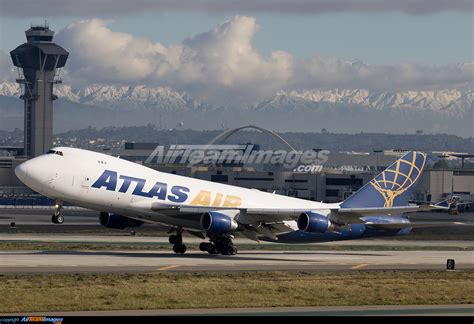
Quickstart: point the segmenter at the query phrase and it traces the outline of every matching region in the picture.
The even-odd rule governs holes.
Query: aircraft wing
[[[276,240],[277,238],[275,233],[282,233],[294,230],[287,226],[283,221],[296,219],[301,213],[307,211],[307,209],[296,210],[294,209],[288,210],[266,209],[241,209],[221,207],[213,207],[182,205],[170,205],[159,203],[153,203],[150,210],[172,217],[194,217],[197,221],[203,213],[217,211],[232,211],[238,214],[237,218],[240,224],[244,225],[240,234],[252,240],[258,241],[257,234]]]
[[[392,216],[399,215],[404,213],[439,209],[439,207],[432,205],[412,205],[408,206],[383,207],[353,208],[330,208],[330,214],[329,218],[337,223],[345,224],[354,223],[364,223],[360,218],[364,216],[375,215],[383,215]],[[242,221],[246,220],[250,223],[257,221],[263,222],[268,221],[273,221],[296,220],[301,213],[310,212],[326,211],[329,209],[310,209],[312,210],[304,209],[258,208],[249,208],[241,210],[241,215],[239,219]]]
[[[239,215],[235,218],[242,226],[242,230],[240,234],[250,239],[258,241],[258,234],[273,239],[277,239],[276,234],[292,231],[293,230],[284,223],[286,221],[295,221],[302,213],[311,212],[319,212],[315,210],[288,208],[229,208],[186,205],[172,205],[156,202],[151,205],[151,210],[172,217],[177,217],[194,218],[197,222],[204,213],[216,211],[231,211]],[[466,225],[465,223],[449,222],[428,222],[406,223],[372,223],[364,221],[361,217],[375,215],[398,216],[403,213],[427,210],[438,209],[438,207],[433,205],[417,205],[386,207],[346,208],[338,208],[337,204],[334,207],[329,209],[320,210],[320,212],[326,212],[330,211],[329,218],[332,222],[343,225],[346,224],[364,224],[377,230],[388,229],[394,229],[447,226],[454,225]]]
[[[264,215],[285,216],[298,216],[303,212],[314,211],[318,211],[318,209],[298,208],[252,208],[227,207],[197,206],[193,205],[174,205],[159,203],[153,203],[151,207],[153,211],[165,212],[170,211],[179,211],[183,213],[195,213],[222,210],[238,209],[252,215],[256,215],[260,214]],[[361,216],[376,214],[380,214],[387,215],[438,209],[440,207],[433,205],[410,205],[406,206],[382,207],[349,208],[329,208],[329,210],[342,214],[355,214]],[[320,209],[321,210],[328,210],[328,208]]]
[[[193,214],[199,217],[204,213],[215,211],[229,211],[236,210],[239,214],[239,222],[246,224],[271,223],[280,223],[286,220],[295,220],[301,213],[309,211],[306,209],[287,209],[257,208],[217,207],[197,206],[187,205],[170,205],[159,203],[152,203],[151,210],[171,217],[175,216],[177,217],[183,215],[191,215]]]
[[[158,212],[169,216],[183,214],[200,214],[205,213],[210,211],[229,210],[233,210],[237,208],[215,207],[200,206],[186,205],[171,205],[159,203],[152,203],[151,208],[152,211]]]
[[[474,226],[474,223],[451,222],[424,222],[402,223],[372,223],[368,222],[364,224],[372,228],[379,230],[388,229],[392,229],[415,228],[423,228],[436,227],[457,226]]]
[[[318,209],[314,209],[308,210],[308,208],[297,209],[293,208],[256,208],[216,207],[185,205],[169,205],[161,203],[152,203],[151,210],[170,216],[177,216],[181,214],[201,214],[213,211],[234,210],[239,209],[239,222],[246,224],[254,224],[260,222],[270,223],[273,222],[279,222],[291,220],[296,220],[300,214],[307,212],[318,212]],[[399,215],[403,213],[437,209],[440,208],[433,205],[411,205],[409,206],[381,207],[353,208],[333,208],[329,209],[331,211],[330,218],[336,220],[340,223],[364,223],[359,218],[368,215]],[[321,209],[321,211],[327,211],[328,209]]]

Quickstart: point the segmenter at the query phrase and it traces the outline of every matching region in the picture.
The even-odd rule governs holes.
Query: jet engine
[[[328,217],[317,213],[311,212],[302,213],[298,218],[297,223],[298,229],[305,232],[320,233],[324,233],[328,231],[334,231],[336,226],[330,221]]]
[[[200,220],[200,224],[202,229],[213,234],[222,234],[229,233],[233,231],[238,230],[240,226],[234,219],[222,213],[218,212],[211,211],[203,214]]]

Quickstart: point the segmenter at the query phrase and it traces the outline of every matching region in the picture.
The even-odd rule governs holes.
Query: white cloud
[[[447,11],[468,12],[473,10],[472,1],[468,0],[347,0],[257,0],[176,0],[136,0],[132,1],[126,0],[48,0],[44,1],[32,0],[0,0],[0,16],[34,17],[69,16],[96,17],[97,15],[106,16],[127,15],[146,12],[158,12],[176,10],[210,12],[270,12],[282,14],[319,14],[331,12],[358,12],[363,13],[386,12],[401,12],[412,15],[421,15]]]
[[[371,65],[360,62],[349,62],[333,57],[323,57],[315,55],[305,59],[297,59],[282,51],[275,51],[268,57],[261,55],[252,45],[252,39],[259,28],[254,17],[236,16],[234,18],[217,26],[213,29],[185,40],[179,44],[167,46],[128,34],[111,30],[107,25],[107,21],[96,19],[79,21],[58,32],[55,41],[71,52],[63,75],[64,83],[77,88],[95,83],[132,85],[163,86],[189,93],[195,98],[207,103],[238,106],[261,100],[274,94],[279,90],[326,88],[383,90],[400,91],[398,90],[472,89],[474,85],[474,65],[469,62],[465,64],[432,66],[410,63],[395,65]],[[14,79],[9,56],[0,54],[0,72],[2,76]]]
[[[14,82],[16,77],[15,69],[13,66],[13,64],[9,55],[0,50],[0,82]]]
[[[470,64],[428,65],[423,65],[412,63],[405,63],[398,65],[391,66],[387,65],[370,65],[359,61],[351,62],[332,57],[325,57],[315,56],[300,62],[297,67],[297,72],[298,78],[295,82],[294,86],[304,88],[364,88],[374,90],[400,90],[423,89],[466,88],[474,86],[474,65]]]
[[[129,34],[111,31],[106,25],[105,21],[98,19],[80,21],[72,24],[59,32],[55,40],[69,51],[70,55],[67,64],[70,78],[74,78],[76,82],[90,82],[96,80],[109,83],[126,82],[135,82],[145,80],[153,73],[153,69],[162,62],[164,57],[174,55],[166,55],[173,49],[167,49],[159,43],[153,44],[147,40],[136,38]]]
[[[196,88],[205,93],[207,97],[214,97],[218,96],[225,101],[229,96],[243,100],[252,100],[271,93],[287,84],[292,76],[292,59],[290,55],[282,51],[274,51],[269,58],[264,58],[253,48],[251,41],[256,32],[258,27],[253,17],[236,16],[231,20],[220,25],[208,32],[200,34],[183,42],[186,65],[191,66],[195,74],[189,79],[191,88]]]
[[[276,51],[268,58],[263,57],[253,48],[251,41],[257,29],[256,20],[251,17],[237,16],[210,31],[185,40],[182,44],[166,47],[159,43],[152,43],[148,40],[136,38],[129,34],[114,32],[107,27],[105,21],[97,19],[81,21],[73,24],[59,32],[56,41],[70,51],[69,61],[66,66],[67,70],[68,82],[78,86],[93,82],[110,83],[144,83],[162,86],[169,86],[192,94],[206,101],[225,103],[230,98],[238,98],[249,101],[268,95],[287,84],[291,77],[292,70],[292,57],[283,51]]]

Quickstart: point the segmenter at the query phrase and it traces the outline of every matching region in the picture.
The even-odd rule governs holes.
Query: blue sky
[[[473,62],[473,33],[474,27],[472,12],[444,12],[427,15],[409,15],[397,12],[369,13],[328,13],[317,15],[300,15],[294,14],[233,12],[213,13],[182,11],[168,11],[164,12],[138,13],[130,16],[122,15],[106,18],[114,20],[109,26],[113,30],[128,33],[167,45],[180,43],[183,39],[208,30],[238,14],[248,14],[256,18],[259,29],[253,40],[254,47],[263,55],[269,55],[272,50],[283,50],[301,58],[313,55],[334,56],[349,60],[358,59],[370,64],[395,64],[403,62],[412,62],[428,64],[439,64]],[[58,31],[73,22],[83,17],[60,17],[0,17],[0,50],[7,53],[25,40],[24,31],[32,23],[43,22],[46,18],[52,29]]]
[[[333,13],[320,15],[292,15],[258,14],[254,15],[260,28],[254,40],[254,46],[265,55],[276,49],[284,50],[298,57],[306,57],[316,54],[341,57],[347,59],[357,59],[374,64],[391,64],[407,61],[434,64],[473,62],[473,20],[472,13],[441,13],[428,16],[412,16],[396,13],[362,14]],[[211,14],[186,12],[169,12],[158,15],[150,14],[118,19],[111,27],[117,30],[128,32],[167,44],[176,43],[198,31],[202,32],[219,23],[232,18],[232,14]]]

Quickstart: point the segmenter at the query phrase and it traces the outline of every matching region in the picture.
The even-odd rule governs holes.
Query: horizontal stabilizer
[[[355,214],[360,216],[369,215],[379,214],[386,215],[397,215],[403,213],[425,211],[439,209],[441,209],[437,206],[433,205],[409,205],[405,206],[381,207],[373,207],[351,208],[342,208],[331,210],[339,214]]]
[[[412,206],[407,206],[385,207],[379,207],[357,208],[341,208],[334,211],[340,214],[355,214],[364,216],[365,215],[372,215],[377,214],[388,215],[419,211],[421,206],[416,205]]]
[[[416,222],[412,223],[379,223],[381,224],[373,223],[366,223],[365,225],[371,228],[378,229],[376,230],[391,229],[415,228],[443,227],[450,226],[474,226],[474,223],[451,222]]]

